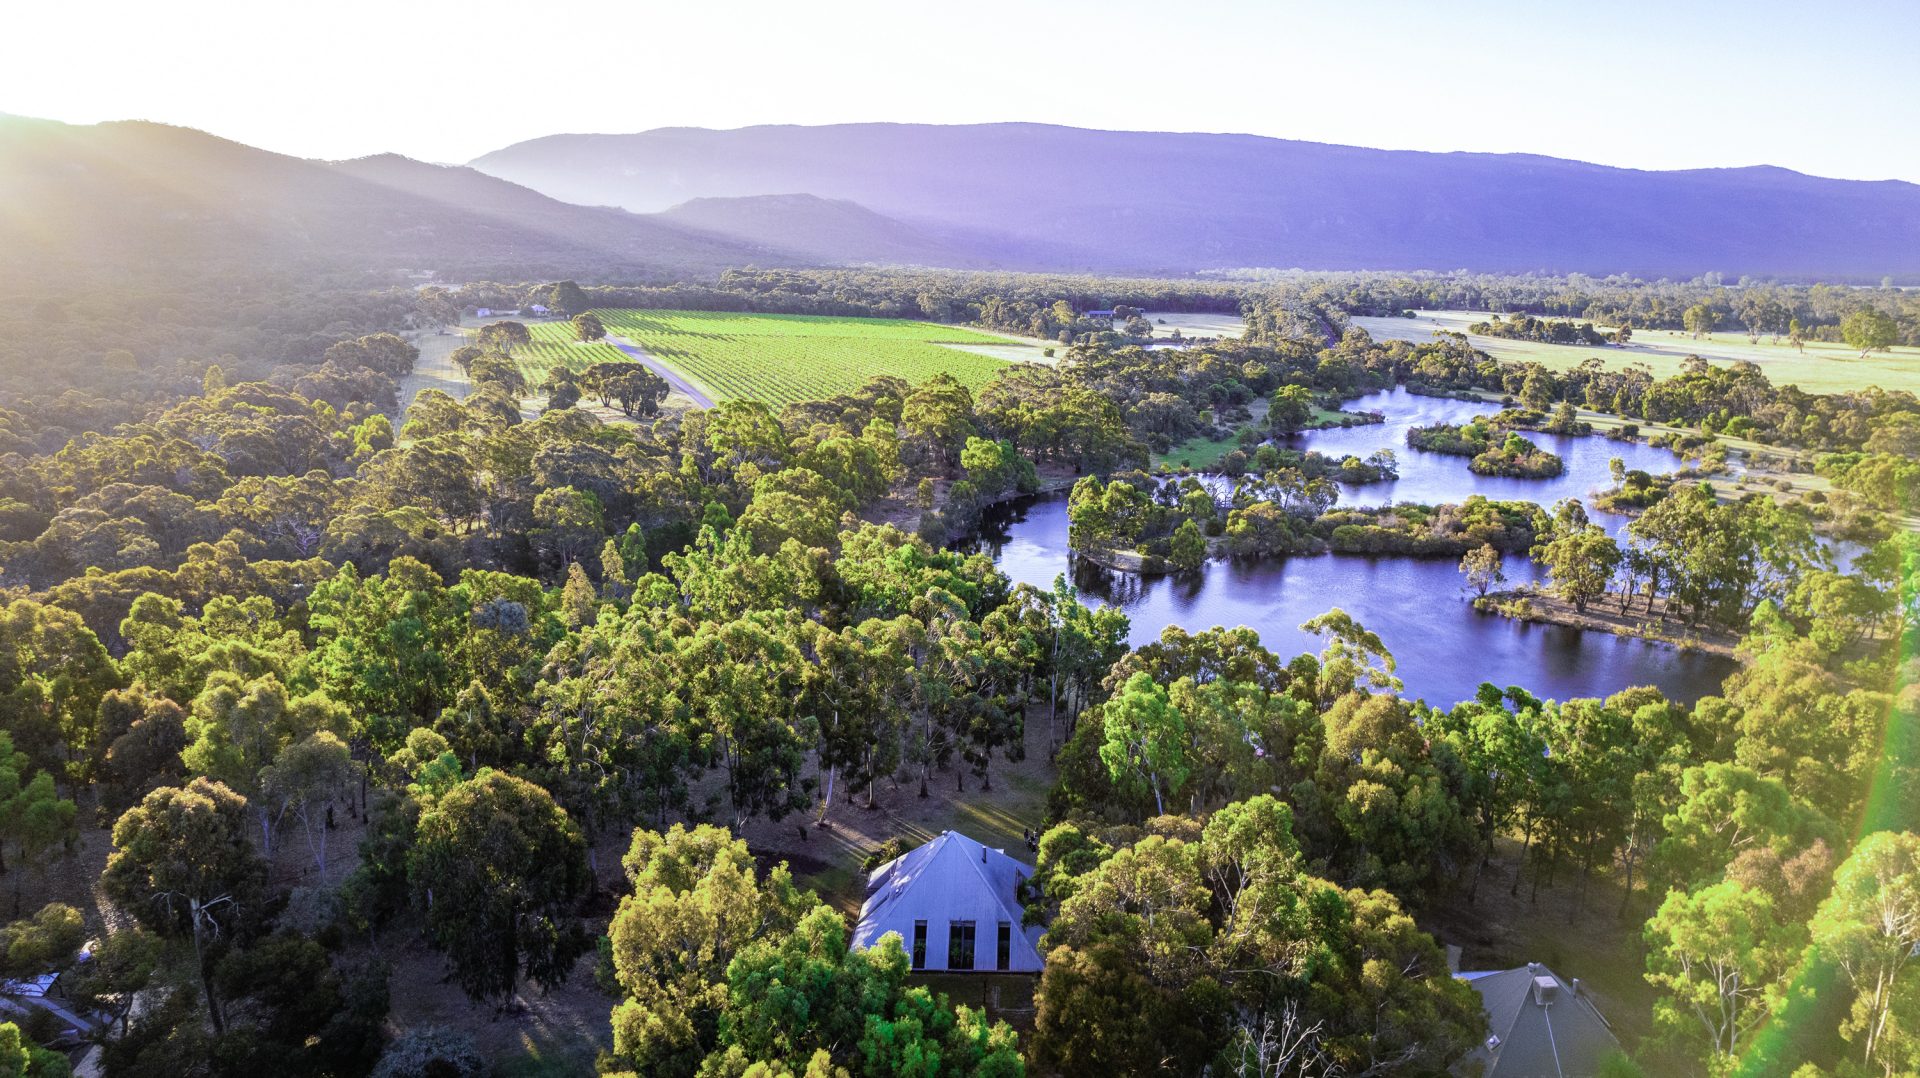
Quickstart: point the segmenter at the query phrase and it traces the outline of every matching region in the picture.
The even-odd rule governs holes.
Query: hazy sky
[[[1647,169],[1772,163],[1826,176],[1920,181],[1920,0],[1609,0],[1593,4],[1560,0],[1218,0],[1062,2],[867,0],[546,3],[427,0],[216,0],[167,3],[62,0],[12,5],[0,54],[0,111],[82,122],[135,117],[178,123],[287,153],[334,159],[384,151],[454,162],[547,133],[883,120],[949,123],[1026,120],[1120,129],[1226,131],[1391,148],[1533,152]]]

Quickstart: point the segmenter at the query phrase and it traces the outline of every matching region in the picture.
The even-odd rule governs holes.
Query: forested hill
[[[722,131],[678,127],[624,135],[555,135],[510,146],[475,159],[473,167],[571,202],[655,212],[693,198],[802,193],[856,202],[881,215],[950,237],[949,260],[1042,268],[1169,271],[1246,266],[1571,272],[1687,276],[1705,273],[1866,278],[1920,273],[1920,185],[1823,179],[1768,166],[1651,173],[1537,156],[1375,150],[1241,135],[1095,131],[1036,124],[932,125],[858,124],[811,127],[764,126]],[[1004,246],[1016,235],[1039,253]]]
[[[825,199],[804,193],[733,198],[696,198],[670,208],[659,215],[664,220],[751,243],[778,235],[783,248],[803,253],[825,263],[874,262],[899,265],[932,264],[952,265],[953,247],[937,237],[846,200]]]
[[[253,148],[194,130],[144,122],[119,122],[84,126],[0,115],[0,230],[0,278],[19,273],[41,281],[68,277],[249,276],[271,271],[355,273],[427,268],[453,274],[534,276],[592,271],[636,275],[716,270],[727,266],[789,263],[793,260],[761,247],[611,208],[571,205],[468,168],[435,166],[391,155],[337,163],[310,161]]]

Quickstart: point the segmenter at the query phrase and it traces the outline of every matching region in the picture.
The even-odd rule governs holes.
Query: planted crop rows
[[[530,386],[537,388],[544,382],[550,370],[557,366],[579,372],[597,363],[616,362],[631,362],[629,357],[607,342],[579,342],[569,321],[527,322],[533,341],[531,345],[516,347],[513,356]]]
[[[1005,344],[1003,339],[956,327],[907,320],[658,310],[602,309],[595,312],[611,332],[637,344],[702,387],[715,399],[754,399],[776,406],[852,392],[877,375],[894,375],[916,384],[944,371],[976,391],[1006,363],[943,344]]]

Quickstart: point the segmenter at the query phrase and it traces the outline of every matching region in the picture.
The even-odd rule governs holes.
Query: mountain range
[[[691,199],[729,198],[727,221],[716,206],[702,218],[707,226],[775,243],[781,236],[750,227],[765,212],[753,198],[800,193],[854,203],[944,248],[945,260],[1064,269],[1186,272],[1237,267],[1416,269],[1692,276],[1704,272],[1857,278],[1920,273],[1920,184],[1823,179],[1768,166],[1659,172],[1635,170],[1529,155],[1377,150],[1244,135],[1102,131],[1023,123],[969,125],[866,124],[750,127],[732,130],[668,128],[633,134],[548,135],[477,157],[472,167],[572,202],[657,212]]]
[[[1415,269],[1691,276],[1704,272],[1841,279],[1920,275],[1920,185],[1823,179],[1768,167],[1649,173],[1535,156],[1373,150],[1237,135],[1097,131],[1031,124],[948,126],[881,124],[658,130],[629,135],[556,135],[512,145],[462,165],[434,165],[390,154],[332,163],[282,155],[185,128],[132,120],[83,126],[0,115],[0,273],[38,277],[292,272],[387,276],[427,268],[446,278],[636,280],[710,274],[727,267],[866,264],[1180,274],[1241,267]]]
[[[387,275],[414,268],[517,279],[579,271],[585,276],[644,276],[719,270],[730,265],[792,263],[793,257],[651,215],[572,205],[469,168],[428,164],[394,155],[328,163],[277,154],[188,129],[146,122],[117,122],[86,126],[0,116],[0,271],[45,279],[69,276],[126,278],[272,272]]]

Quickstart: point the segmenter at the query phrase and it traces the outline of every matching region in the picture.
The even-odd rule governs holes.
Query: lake
[[[1716,690],[1735,664],[1727,659],[1601,633],[1519,622],[1473,610],[1456,560],[1328,554],[1284,559],[1214,560],[1198,573],[1152,578],[1113,573],[1068,557],[1066,497],[1056,495],[1023,499],[991,509],[977,542],[1013,580],[1048,589],[1059,574],[1068,573],[1086,600],[1116,605],[1129,614],[1133,646],[1152,642],[1169,624],[1196,631],[1216,626],[1249,626],[1282,657],[1319,649],[1320,643],[1297,626],[1332,607],[1342,607],[1380,637],[1395,657],[1408,694],[1442,706],[1472,697],[1482,682],[1520,686],[1539,696],[1560,699],[1605,696],[1630,686],[1654,684],[1671,698],[1690,701]],[[1460,501],[1472,494],[1549,503],[1609,485],[1607,460],[1620,455],[1631,468],[1670,472],[1679,459],[1668,451],[1595,437],[1527,435],[1567,460],[1567,474],[1549,481],[1474,476],[1467,458],[1414,451],[1403,442],[1406,427],[1462,420],[1497,409],[1484,404],[1415,396],[1398,389],[1352,401],[1348,408],[1385,412],[1387,424],[1302,434],[1286,444],[1341,456],[1392,447],[1402,462],[1400,480],[1342,491],[1343,504]],[[1508,558],[1511,585],[1538,579],[1526,558]],[[1628,518],[1596,513],[1595,520],[1618,529]]]
[[[1496,500],[1523,500],[1549,506],[1568,496],[1590,502],[1592,494],[1611,485],[1609,461],[1618,456],[1627,467],[1661,475],[1682,466],[1681,457],[1668,450],[1636,442],[1615,441],[1599,436],[1570,436],[1521,431],[1522,436],[1563,459],[1566,469],[1558,478],[1534,479],[1476,475],[1469,469],[1470,458],[1415,450],[1405,443],[1410,427],[1461,423],[1500,411],[1498,404],[1423,396],[1400,389],[1366,395],[1343,405],[1347,410],[1384,413],[1388,420],[1382,424],[1306,432],[1280,441],[1288,448],[1317,451],[1337,459],[1350,455],[1364,457],[1380,449],[1391,449],[1399,460],[1399,480],[1362,486],[1341,485],[1341,505],[1375,506],[1411,502],[1430,504],[1461,501],[1475,493]],[[1624,525],[1626,518],[1617,517],[1607,523]]]

